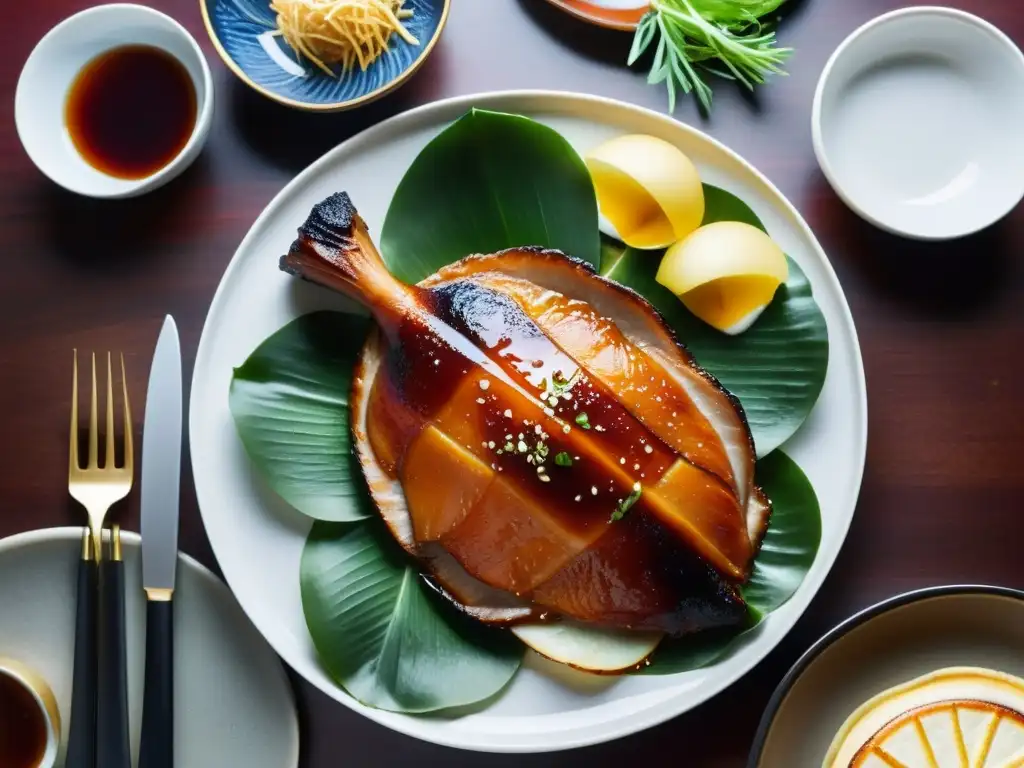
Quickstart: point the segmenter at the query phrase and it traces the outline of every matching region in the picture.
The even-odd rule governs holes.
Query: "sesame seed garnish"
[[[638,481],[633,484],[633,491],[638,493],[641,489],[641,485],[639,481]]]
[[[506,418],[510,418],[512,417],[512,413],[511,409],[506,409],[503,413],[503,414]]]
[[[550,482],[551,480],[550,476],[546,475],[539,475],[539,479],[543,482]]]
[[[640,465],[639,463],[635,463],[633,466],[634,471],[638,471],[640,469]]]
[[[522,452],[527,452],[528,448],[527,444],[521,439],[520,439],[516,447],[517,451]],[[522,438],[522,435],[519,436]]]
[[[571,428],[569,424],[565,424],[562,431],[567,434],[571,431]]]
[[[598,494],[598,490],[596,486],[592,486],[591,490],[591,494],[595,496]]]
[[[537,466],[536,470],[538,475],[542,475],[546,473],[545,467],[541,466]]]
[[[479,404],[485,404],[485,399],[483,398],[477,398],[476,401]]]
[[[435,366],[439,366],[440,364],[440,360],[435,358],[433,362]]]
[[[653,452],[653,448],[649,445],[645,445],[644,449],[646,454],[652,454]]]
[[[537,424],[535,427],[535,434],[539,435],[543,432],[541,425]]]
[[[623,465],[626,463],[626,459],[623,457],[624,458],[620,458],[620,464]]]
[[[479,382],[479,386],[481,390],[487,390],[490,385],[489,379],[481,379]]]
[[[574,501],[578,502],[581,501],[581,495],[577,495],[574,497]]]
[[[553,417],[554,415],[554,411],[549,407],[545,407],[543,410],[544,414],[548,416],[549,417]]]
[[[662,400],[661,396],[656,396],[655,400],[660,403]]]
[[[488,448],[493,450],[495,447],[495,442],[493,441],[488,441],[487,446]]]
[[[598,432],[602,432],[606,431],[604,427],[600,425],[597,425],[593,428]]]

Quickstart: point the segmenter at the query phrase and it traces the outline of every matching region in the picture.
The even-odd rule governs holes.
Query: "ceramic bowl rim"
[[[547,0],[552,6],[586,23],[606,29],[625,32],[635,32],[639,26],[639,22],[618,21],[604,18],[592,14],[564,0]]]
[[[930,16],[961,21],[988,34],[1017,60],[1018,66],[1015,70],[1017,80],[1024,81],[1024,54],[1008,35],[989,21],[969,12],[945,6],[921,5],[897,9],[874,17],[852,31],[839,45],[828,59],[818,79],[812,105],[812,143],[818,164],[831,187],[847,206],[865,220],[886,232],[915,240],[934,242],[951,240],[977,233],[996,223],[1010,213],[1024,198],[1024,178],[1019,184],[1019,191],[1015,200],[1008,206],[993,210],[976,224],[957,232],[940,234],[924,231],[912,231],[882,219],[868,212],[845,190],[836,173],[826,151],[821,121],[824,97],[835,66],[861,38],[887,24],[912,16]]]
[[[946,597],[981,596],[1002,597],[1024,602],[1024,590],[994,585],[972,584],[951,584],[920,588],[892,596],[861,610],[837,625],[816,641],[792,666],[775,689],[765,708],[757,729],[745,768],[759,768],[759,764],[777,715],[794,686],[803,675],[824,652],[854,630],[888,613],[916,603]]]
[[[16,682],[22,689],[30,694],[37,711],[42,716],[46,731],[46,746],[37,768],[51,768],[55,765],[61,746],[61,714],[49,682],[35,669],[11,656],[1,656],[0,661],[0,677],[5,677]],[[53,710],[49,709],[52,704]]]
[[[322,104],[294,99],[280,94],[255,82],[242,67],[238,65],[223,46],[210,18],[209,5],[219,0],[198,0],[203,23],[212,44],[222,61],[236,77],[256,92],[280,104],[304,111],[325,113],[346,111],[377,100],[404,85],[423,65],[439,41],[448,21],[452,0],[442,0],[441,18],[430,40],[420,53],[398,76],[366,94],[350,99]]]
[[[15,91],[15,126],[23,147],[35,166],[52,181],[67,190],[90,198],[105,199],[132,197],[159,187],[173,178],[192,162],[207,139],[212,122],[215,97],[212,77],[208,62],[194,36],[175,18],[155,8],[135,3],[107,3],[86,8],[65,18],[49,29],[33,48],[21,69]],[[20,96],[23,87],[29,87],[24,76],[28,66],[44,47],[52,44],[56,37],[71,33],[75,25],[92,16],[112,13],[136,13],[150,16],[188,45],[198,60],[200,71],[200,84],[203,89],[203,99],[197,106],[196,120],[188,141],[168,163],[155,172],[142,178],[129,180],[120,190],[98,191],[88,184],[80,185],[56,178],[50,174],[30,151],[22,136],[22,127],[18,118],[18,104],[26,97]],[[103,52],[134,43],[129,33],[119,42],[103,49]],[[171,51],[166,52],[180,62],[180,58]]]

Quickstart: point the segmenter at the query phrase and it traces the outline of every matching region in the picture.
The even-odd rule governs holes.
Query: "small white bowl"
[[[71,191],[91,197],[118,198],[137,196],[163,185],[181,173],[199,154],[207,138],[212,121],[214,93],[209,66],[197,43],[187,30],[171,17],[145,6],[130,4],[111,4],[94,7],[71,16],[50,30],[35,47],[22,70],[15,97],[15,120],[18,133],[26,152],[39,169],[53,181]],[[193,81],[197,100],[196,124],[188,143],[168,165],[147,177],[129,180],[112,177],[91,166],[74,147],[65,122],[65,103],[69,89],[82,68],[99,54],[116,47],[133,44],[154,46],[163,49],[184,65]]]
[[[48,683],[36,671],[21,663],[9,658],[0,658],[0,676],[11,680],[29,694],[37,711],[45,726],[46,738],[43,754],[37,764],[37,768],[51,768],[55,765],[60,747],[61,719],[57,701]],[[10,713],[0,713],[0,717],[11,718]],[[18,717],[20,713],[14,713],[14,718]]]
[[[1020,138],[1024,117],[1024,56],[1014,43],[993,25],[966,12],[940,7],[912,7],[885,14],[860,27],[839,46],[825,66],[814,98],[812,125],[814,150],[823,173],[837,194],[859,215],[884,230],[920,240],[946,240],[977,232],[1004,217],[1024,198],[1024,141]]]

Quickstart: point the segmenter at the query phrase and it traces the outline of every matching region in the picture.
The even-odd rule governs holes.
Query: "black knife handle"
[[[66,768],[95,768],[97,683],[96,651],[97,611],[97,564],[91,555],[91,534],[87,531],[85,535],[85,550],[78,564],[77,597],[72,699],[69,729],[69,737],[65,763]]]
[[[96,768],[131,768],[127,687],[125,622],[124,565],[121,560],[103,560],[100,567],[100,589],[101,601],[98,661],[99,671],[98,686]]]
[[[173,768],[174,711],[173,636],[173,601],[147,599],[145,678],[139,768]]]

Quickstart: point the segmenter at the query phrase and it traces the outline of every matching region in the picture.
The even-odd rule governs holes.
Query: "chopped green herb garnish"
[[[589,417],[586,412],[580,412],[575,419],[575,423],[584,429],[590,429]]]
[[[564,451],[557,453],[554,460],[556,465],[566,467],[572,466],[573,461],[570,455],[567,452]]]
[[[642,494],[642,488],[639,482],[634,484],[633,490],[627,498],[619,503],[616,509],[611,515],[610,522],[618,521],[622,519],[633,505],[638,501]]]

